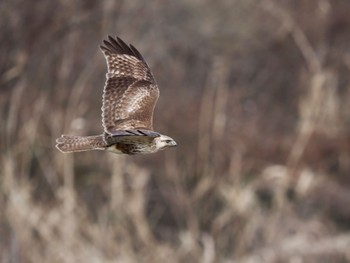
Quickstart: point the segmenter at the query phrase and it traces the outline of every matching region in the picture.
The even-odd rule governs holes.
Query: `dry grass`
[[[1,167],[0,174],[0,262],[206,262],[349,262],[350,228],[350,200],[349,97],[349,74],[350,4],[342,0],[294,1],[253,0],[245,1],[155,1],[150,4],[139,1],[11,1],[5,0],[0,3],[1,60],[0,67],[0,99],[2,124],[0,128]],[[175,138],[180,147],[149,156],[119,156],[102,152],[63,155],[54,148],[54,141],[61,133],[92,134],[100,132],[100,101],[106,66],[102,55],[97,47],[107,34],[118,35],[139,48],[153,69],[162,93],[156,110],[155,123],[156,129]]]

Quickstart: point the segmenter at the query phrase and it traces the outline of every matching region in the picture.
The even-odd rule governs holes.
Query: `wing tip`
[[[127,45],[121,38],[117,36],[114,38],[108,34],[107,39],[109,40],[103,40],[103,44],[101,46],[100,44],[100,48],[105,54],[105,52],[114,54],[127,55],[133,56],[140,60],[145,62],[144,58],[143,57],[139,51],[132,45]]]

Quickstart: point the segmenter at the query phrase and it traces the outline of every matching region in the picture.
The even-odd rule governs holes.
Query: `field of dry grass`
[[[66,263],[89,262],[224,262],[261,263],[294,262],[350,262],[350,15],[350,2],[346,0],[255,0],[103,1],[47,1],[1,0],[0,5],[0,115],[1,119],[0,134],[0,263],[39,262]],[[154,125],[156,130],[172,137],[179,143],[177,148],[146,156],[121,156],[99,151],[64,155],[54,148],[55,139],[63,133],[82,135],[101,133],[100,106],[106,66],[98,46],[108,34],[117,35],[140,50],[151,67],[160,87],[161,96],[156,108]]]

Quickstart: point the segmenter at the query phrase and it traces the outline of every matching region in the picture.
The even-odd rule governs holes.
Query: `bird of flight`
[[[178,145],[173,139],[157,132],[153,131],[153,113],[159,94],[159,90],[150,68],[138,50],[132,45],[128,45],[119,38],[114,38],[108,35],[108,40],[104,40],[100,47],[105,57],[108,68],[107,79],[104,87],[102,103],[102,122],[104,131],[102,135],[88,136],[83,136],[63,135],[56,140],[56,147],[63,153],[95,150],[105,150],[119,154],[139,154],[154,153],[160,150]]]

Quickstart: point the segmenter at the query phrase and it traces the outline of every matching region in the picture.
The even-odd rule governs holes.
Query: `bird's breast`
[[[118,148],[118,146],[119,145],[115,144],[113,145],[112,145],[106,148],[107,151],[112,152],[118,154],[123,154],[125,153],[121,150],[123,149]]]

